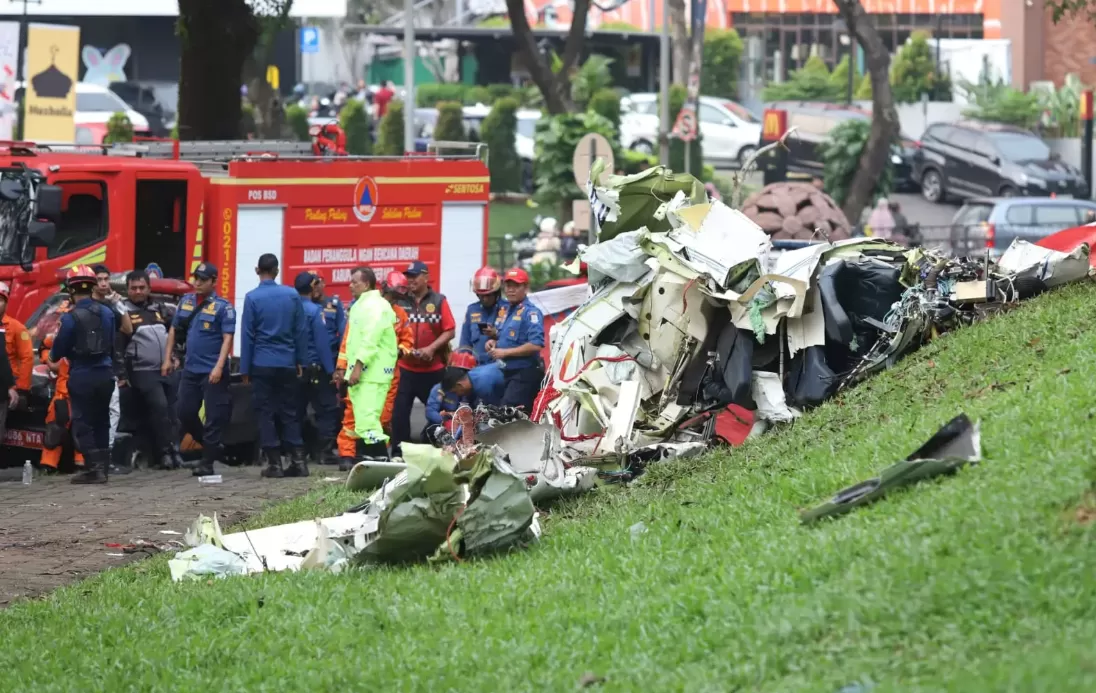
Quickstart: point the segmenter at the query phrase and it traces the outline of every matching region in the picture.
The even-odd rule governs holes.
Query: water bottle
[[[221,474],[210,475],[200,476],[198,480],[200,485],[204,486],[211,485],[221,484],[223,480]]]
[[[27,460],[24,465],[22,473],[22,484],[27,486],[31,485],[33,476],[33,470],[31,461]]]

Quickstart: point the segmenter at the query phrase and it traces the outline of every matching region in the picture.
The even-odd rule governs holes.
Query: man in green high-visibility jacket
[[[351,276],[350,288],[355,300],[350,310],[347,331],[346,350],[350,404],[353,408],[359,456],[384,458],[388,456],[387,444],[388,438],[382,429],[381,416],[396,364],[398,354],[395,330],[396,317],[389,303],[377,289],[377,282],[374,272],[365,266],[354,270]]]

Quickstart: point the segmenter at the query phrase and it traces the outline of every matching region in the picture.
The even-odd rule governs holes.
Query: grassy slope
[[[1092,420],[1096,407],[1090,376],[1096,366],[1096,286],[1072,287],[992,322],[939,340],[891,371],[810,414],[795,426],[738,450],[652,470],[639,485],[587,495],[553,510],[543,544],[522,553],[465,564],[343,575],[268,575],[207,584],[171,585],[160,559],[109,573],[43,600],[0,612],[0,670],[5,691],[91,690],[305,690],[573,690],[585,671],[606,677],[602,690],[698,690],[832,691],[853,681],[874,680],[882,691],[1089,691],[1096,679],[1090,646],[1096,639],[1096,556],[1091,529],[1074,524],[1070,510],[1086,492],[1093,463]],[[799,527],[794,511],[910,453],[940,425],[961,411],[982,419],[986,462],[953,478],[927,484],[813,529]],[[287,520],[346,507],[349,496],[326,488],[269,514],[255,523]],[[632,540],[628,528],[641,520],[650,530]]]

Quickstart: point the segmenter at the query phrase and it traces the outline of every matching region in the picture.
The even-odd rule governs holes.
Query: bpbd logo
[[[354,215],[362,222],[369,222],[373,217],[377,209],[378,197],[378,192],[376,184],[372,177],[366,176],[360,179],[355,186],[354,193]]]

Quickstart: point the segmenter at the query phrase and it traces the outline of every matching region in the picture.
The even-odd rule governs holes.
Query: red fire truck
[[[104,263],[114,271],[157,263],[168,277],[185,278],[197,263],[209,260],[220,269],[218,292],[241,308],[245,293],[258,284],[254,269],[260,254],[271,251],[282,259],[282,281],[289,283],[302,269],[319,272],[333,292],[347,299],[350,271],[361,264],[374,268],[380,275],[419,259],[430,266],[433,286],[448,296],[454,316],[462,315],[469,300],[468,277],[486,261],[489,173],[477,150],[474,155],[391,157],[314,157],[312,143],[264,141],[216,142],[175,142],[167,141],[97,147],[36,145],[24,142],[0,142],[0,172],[41,174],[44,201],[60,190],[61,208],[51,239],[14,213],[28,206],[12,189],[0,197],[0,278],[11,285],[9,312],[22,320],[57,289],[65,269],[76,264]]]

